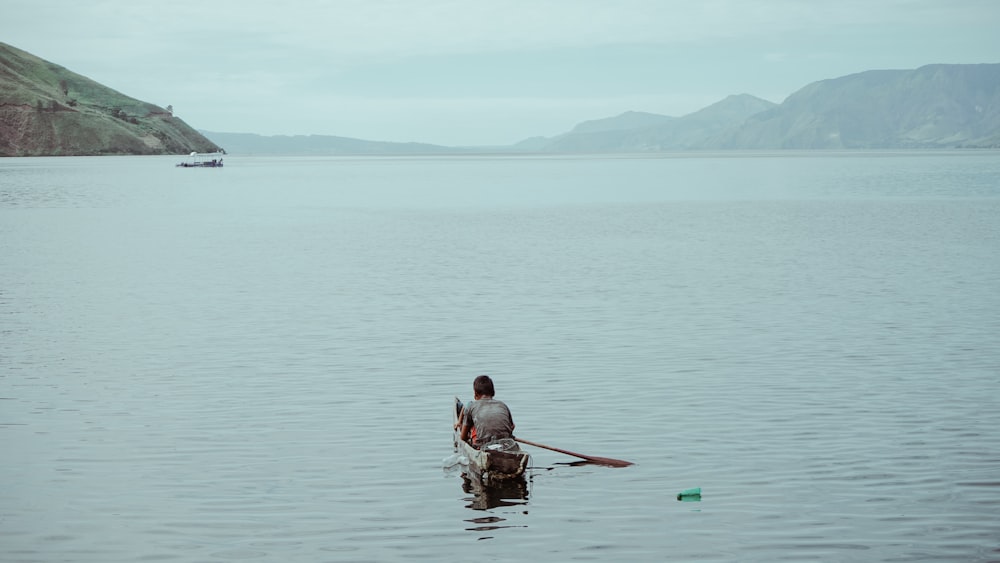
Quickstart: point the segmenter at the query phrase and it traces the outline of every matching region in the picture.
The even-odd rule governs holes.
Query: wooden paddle
[[[550,446],[515,437],[514,439],[518,442],[529,445],[561,453],[586,460],[593,463],[613,467],[626,467],[634,464],[628,461],[603,457],[590,456]]]

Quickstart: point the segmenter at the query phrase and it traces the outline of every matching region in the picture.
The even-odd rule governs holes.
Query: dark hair
[[[493,381],[488,375],[481,375],[476,377],[473,383],[473,388],[475,393],[482,396],[488,396],[492,397],[495,393]]]

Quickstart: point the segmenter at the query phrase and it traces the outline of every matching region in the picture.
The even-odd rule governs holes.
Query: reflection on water
[[[579,461],[565,462],[556,462],[552,464],[555,466],[580,467],[589,466],[593,466],[604,467],[604,464],[598,463],[592,461],[584,460],[577,460]]]
[[[462,499],[470,503],[466,507],[476,510],[486,510],[499,507],[526,505],[529,497],[530,481],[524,477],[502,481],[496,481],[489,485],[484,484],[480,479],[463,471],[462,475],[463,483],[462,487],[464,492],[474,496]]]
[[[528,503],[531,479],[523,477],[494,483],[487,485],[474,475],[462,472],[462,490],[471,496],[463,498],[463,502],[467,502],[466,507],[478,511],[485,511],[498,508],[517,507],[525,507]],[[528,526],[520,525],[500,524],[507,521],[507,518],[495,515],[472,518],[465,521],[476,525],[465,529],[469,531],[478,532],[491,531],[504,528],[523,528]],[[522,512],[527,514],[526,508]]]

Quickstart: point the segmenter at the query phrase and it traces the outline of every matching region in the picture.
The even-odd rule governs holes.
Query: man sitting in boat
[[[476,377],[473,384],[474,400],[464,406],[458,423],[461,427],[460,439],[468,442],[477,448],[499,440],[513,438],[514,424],[510,411],[506,404],[494,399],[495,390],[492,379],[484,374]]]

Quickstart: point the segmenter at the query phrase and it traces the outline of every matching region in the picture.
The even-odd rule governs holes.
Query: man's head
[[[495,393],[493,381],[488,375],[481,375],[476,377],[473,383],[473,388],[474,392],[477,397],[492,397]]]

